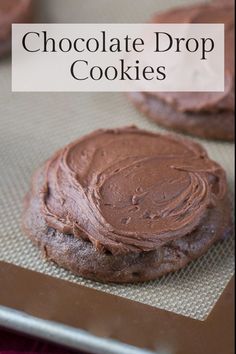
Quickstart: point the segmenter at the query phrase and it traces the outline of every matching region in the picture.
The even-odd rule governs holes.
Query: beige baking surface
[[[0,157],[0,223],[1,227],[0,238],[0,259],[24,267],[134,300],[202,320],[207,316],[234,272],[234,255],[233,236],[228,240],[213,247],[206,255],[183,270],[154,282],[150,282],[139,285],[104,285],[77,277],[66,271],[42,259],[38,251],[22,233],[20,229],[20,216],[23,197],[28,188],[30,177],[35,168],[58,148],[78,137],[94,129],[102,127],[112,127],[135,124],[140,127],[156,131],[162,130],[150,123],[133,109],[124,95],[115,93],[39,93],[11,93],[10,80],[11,73],[10,58],[0,62],[0,140],[1,144]],[[41,0],[36,2],[39,8],[38,16],[44,22],[50,21],[61,22],[137,22],[146,21],[153,12],[163,8],[190,2],[191,1],[135,0],[80,0]],[[230,187],[232,193],[234,177],[234,159],[233,144],[202,141],[210,156],[222,164],[227,172]]]

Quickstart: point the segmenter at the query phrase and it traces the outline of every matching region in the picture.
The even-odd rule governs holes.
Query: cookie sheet
[[[204,320],[208,315],[230,279],[234,272],[234,245],[233,237],[212,247],[207,254],[184,269],[155,281],[133,285],[124,285],[102,284],[75,276],[69,272],[41,258],[40,253],[22,233],[20,227],[20,221],[22,206],[22,200],[29,187],[30,178],[35,169],[56,150],[71,141],[97,128],[110,128],[133,124],[152,131],[165,131],[147,120],[133,108],[124,94],[116,93],[11,93],[11,67],[10,58],[0,60],[0,122],[1,126],[0,191],[0,222],[1,226],[0,245],[0,259],[7,262],[56,277],[156,307],[164,309],[200,320]],[[189,3],[193,3],[198,1],[170,0],[166,1],[156,0],[143,1],[139,0],[120,1],[100,0],[96,4],[91,0],[84,1],[43,0],[37,2],[39,22],[118,22],[145,22],[153,12],[169,7]],[[208,152],[211,158],[217,161],[226,169],[231,195],[233,195],[234,173],[234,147],[232,143],[212,142],[194,139],[201,142]]]

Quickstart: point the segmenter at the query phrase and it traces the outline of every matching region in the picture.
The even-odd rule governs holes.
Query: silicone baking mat
[[[0,158],[0,259],[7,262],[67,280],[153,306],[165,309],[201,320],[205,319],[221,294],[234,272],[234,252],[233,237],[212,247],[207,254],[184,269],[155,281],[133,285],[106,285],[80,278],[61,268],[42,259],[40,253],[22,233],[20,227],[20,219],[22,204],[22,198],[28,189],[31,175],[36,168],[57,149],[76,138],[95,129],[103,127],[107,128],[133,124],[154,131],[164,131],[148,121],[131,106],[125,95],[116,93],[11,93],[11,67],[10,58],[0,61],[0,139],[1,143]],[[37,4],[37,15],[41,22],[104,22],[112,23],[117,22],[145,22],[152,13],[168,7],[180,5],[197,1],[151,0],[147,2],[142,0],[111,0],[87,1],[39,0]],[[207,142],[201,141],[211,157],[223,165],[227,173],[231,194],[233,194],[234,170],[234,144],[217,142]]]

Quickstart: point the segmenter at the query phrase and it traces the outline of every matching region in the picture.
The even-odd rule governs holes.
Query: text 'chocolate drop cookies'
[[[231,233],[231,206],[228,198],[225,172],[217,163],[209,159],[205,150],[198,144],[185,139],[169,135],[154,134],[134,127],[128,127],[110,130],[98,130],[70,144],[53,155],[34,175],[30,192],[26,195],[23,219],[23,229],[42,250],[47,258],[81,276],[105,282],[135,282],[155,279],[167,273],[175,271],[183,267],[190,261],[202,255],[215,242],[225,238]]]
[[[32,0],[0,0],[0,57],[10,51],[11,47],[11,25],[14,23],[23,23],[31,21],[32,15]]]
[[[224,23],[225,27],[225,92],[136,92],[127,94],[130,99],[138,109],[153,121],[165,127],[189,134],[209,139],[227,140],[229,141],[234,139],[235,110],[234,102],[235,88],[234,82],[235,78],[234,63],[234,1],[230,0],[217,0],[210,3],[200,4],[184,7],[177,8],[155,15],[151,22],[155,23]]]

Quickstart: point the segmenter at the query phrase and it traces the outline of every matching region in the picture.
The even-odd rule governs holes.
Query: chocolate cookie
[[[151,21],[155,23],[225,23],[225,92],[167,92],[133,93],[128,95],[137,108],[158,124],[183,132],[201,137],[212,139],[234,140],[234,91],[234,21],[234,3],[230,0],[220,1],[216,0],[210,3],[201,4],[173,9],[155,16]]]
[[[183,267],[192,260],[202,255],[215,242],[228,236],[231,231],[231,208],[227,193],[226,177],[223,169],[216,163],[209,159],[205,150],[196,143],[170,135],[155,134],[132,127],[112,130],[99,130],[72,143],[59,151],[42,166],[33,177],[31,190],[26,197],[23,218],[23,229],[42,250],[47,258],[81,276],[105,282],[133,282],[150,280]]]
[[[0,56],[6,53],[10,50],[11,46],[11,27],[12,23],[19,23],[28,22],[31,20],[32,12],[32,0],[0,0]]]
[[[229,141],[234,140],[234,125],[235,113],[229,111],[211,112],[213,113],[205,112],[185,112],[178,111],[168,104],[150,93],[138,92],[129,93],[129,97],[135,106],[143,113],[149,117],[150,119],[167,128],[174,129],[181,132],[209,139],[221,140],[223,139]]]

